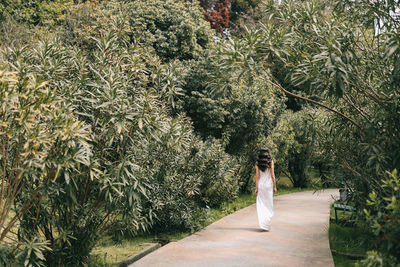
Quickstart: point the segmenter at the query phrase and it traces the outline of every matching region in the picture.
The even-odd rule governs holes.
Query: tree
[[[241,190],[246,191],[253,174],[257,151],[261,147],[260,138],[268,134],[282,110],[284,99],[279,97],[271,91],[264,89],[270,87],[263,79],[259,79],[254,72],[244,73],[240,66],[231,66],[230,70],[225,67],[225,59],[220,51],[215,52],[197,61],[186,65],[186,70],[182,72],[182,95],[177,97],[176,106],[172,111],[179,114],[183,112],[191,118],[195,131],[205,140],[210,137],[220,139],[224,147],[225,151],[232,155],[239,161],[240,165],[238,176],[241,180]]]
[[[131,41],[137,43],[154,48],[157,55],[164,60],[169,60],[177,58],[183,60],[196,59],[208,48],[213,44],[213,40],[212,32],[203,17],[201,7],[195,2],[188,2],[157,0],[158,1],[143,0],[138,1],[133,1],[128,7],[130,18],[130,25],[132,29]]]
[[[245,58],[232,53],[225,53],[228,63],[236,62],[250,70],[257,69],[274,88],[290,96],[325,109],[335,115],[328,120],[330,131],[334,132],[333,144],[330,156],[335,162],[337,182],[346,185],[354,190],[353,199],[355,205],[361,210],[365,207],[368,194],[374,189],[378,195],[386,195],[385,191],[382,187],[382,181],[387,178],[386,171],[391,171],[400,167],[400,152],[397,148],[400,143],[398,97],[399,99],[399,66],[400,58],[398,24],[389,11],[396,10],[398,3],[394,1],[385,2],[357,1],[284,1],[279,7],[272,4],[266,6],[265,15],[261,25],[243,34],[244,39],[231,41],[237,47],[244,42],[242,49],[251,48],[251,57]],[[384,18],[388,31],[375,36],[373,26],[378,14]]]
[[[307,172],[317,160],[316,155],[320,153],[321,149],[317,143],[322,133],[321,125],[317,125],[322,122],[322,118],[325,114],[318,109],[306,108],[300,111],[294,112],[290,110],[285,111],[279,118],[278,122],[267,138],[267,145],[271,150],[274,156],[277,176],[281,173],[287,174],[294,187],[305,187],[309,186],[310,178]]]

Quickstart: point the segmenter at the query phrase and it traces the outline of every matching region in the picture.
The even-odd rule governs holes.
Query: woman
[[[256,186],[255,193],[257,196],[256,204],[259,224],[260,228],[269,232],[270,228],[271,219],[273,215],[273,192],[276,193],[277,192],[274,172],[274,164],[271,157],[269,150],[266,148],[261,148],[259,152],[258,159],[256,165]]]

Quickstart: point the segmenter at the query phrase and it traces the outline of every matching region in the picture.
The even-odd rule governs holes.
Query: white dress
[[[258,218],[260,228],[269,231],[270,227],[271,219],[273,215],[273,182],[271,176],[271,172],[268,167],[264,172],[260,170],[260,175],[256,203]]]

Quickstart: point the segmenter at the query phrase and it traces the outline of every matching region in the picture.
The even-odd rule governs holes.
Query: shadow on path
[[[215,227],[215,230],[232,231],[243,231],[260,232],[268,232],[264,230],[259,228],[243,227]]]

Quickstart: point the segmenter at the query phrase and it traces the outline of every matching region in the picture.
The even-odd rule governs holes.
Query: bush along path
[[[274,214],[271,232],[261,232],[257,224],[256,206],[252,205],[226,217],[210,225],[203,230],[177,242],[172,242],[130,265],[136,267],[147,266],[247,266],[334,266],[329,246],[328,234],[329,220],[329,205],[338,194],[338,190],[334,189],[320,191],[308,191],[278,196],[274,198]]]

